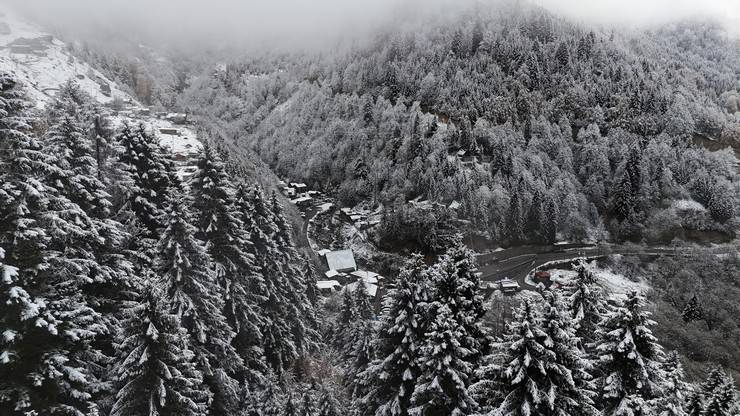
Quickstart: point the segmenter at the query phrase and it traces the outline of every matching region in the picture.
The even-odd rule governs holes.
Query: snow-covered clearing
[[[85,92],[101,103],[109,103],[118,98],[126,102],[135,103],[134,99],[120,89],[118,85],[87,64],[70,55],[66,49],[66,44],[33,25],[7,11],[0,13],[0,23],[6,23],[10,33],[0,32],[0,69],[13,73],[23,82],[29,95],[41,109],[54,95],[60,85],[71,79],[75,80]],[[35,52],[22,52],[23,47],[18,45],[30,42],[34,44]],[[105,89],[110,88],[109,92]]]
[[[632,281],[623,275],[615,272],[608,268],[602,268],[597,266],[595,260],[587,264],[589,269],[593,272],[599,282],[606,290],[608,294],[617,297],[621,297],[633,290],[643,293],[650,287],[644,282],[636,282]],[[560,269],[549,270],[552,281],[561,285],[566,284],[576,276],[576,272],[572,270]]]

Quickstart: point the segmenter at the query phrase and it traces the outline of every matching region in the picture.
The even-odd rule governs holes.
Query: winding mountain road
[[[612,254],[650,256],[659,256],[664,255],[671,256],[687,254],[692,248],[676,248],[648,247],[642,248],[611,246],[597,246],[570,245],[566,246],[523,246],[480,255],[476,257],[479,272],[483,273],[480,280],[491,282],[506,278],[517,281],[522,289],[534,290],[534,287],[524,280],[529,273],[550,263],[567,262],[579,258],[598,258]]]

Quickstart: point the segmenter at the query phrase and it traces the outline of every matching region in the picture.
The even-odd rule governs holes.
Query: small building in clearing
[[[340,283],[335,280],[320,280],[316,282],[317,289],[324,295],[329,295],[337,291],[342,287]]]
[[[306,207],[310,206],[313,200],[313,198],[309,196],[304,196],[291,200],[292,203],[299,207]]]
[[[364,282],[365,289],[367,294],[369,298],[375,298],[377,294],[378,290],[378,286],[374,284],[370,283]],[[351,293],[355,291],[359,282],[355,282],[349,284],[345,286],[343,290],[347,290]]]
[[[335,270],[339,272],[346,272],[348,273],[357,270],[356,262],[355,261],[352,250],[348,249],[346,250],[332,251],[326,254],[325,256],[329,270]]]
[[[327,279],[331,279],[335,278],[341,274],[338,271],[334,270],[330,270],[324,273]]]
[[[358,270],[351,273],[351,275],[359,280],[363,280],[366,283],[374,283],[372,284],[378,283],[378,281],[383,279],[383,277],[371,271]]]
[[[180,136],[180,130],[175,128],[160,128],[159,131],[160,134],[167,135]]]

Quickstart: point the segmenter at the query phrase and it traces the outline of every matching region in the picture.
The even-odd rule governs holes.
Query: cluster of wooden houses
[[[287,183],[282,180],[277,184],[282,193],[295,205],[300,208],[307,208],[311,206],[315,203],[315,199],[322,193],[314,190],[309,190],[307,184],[295,182]]]
[[[340,209],[340,214],[342,219],[352,224],[359,229],[362,230],[368,229],[376,226],[380,224],[382,212],[382,206],[373,211],[360,208],[350,208],[346,207]]]
[[[340,291],[345,290],[354,291],[360,281],[364,284],[368,297],[375,299],[379,293],[379,288],[384,279],[384,277],[374,272],[358,269],[353,253],[351,249],[334,251],[328,250],[321,250],[318,254],[325,260],[328,270],[324,274],[326,279],[317,281],[316,286],[322,294],[327,296]]]

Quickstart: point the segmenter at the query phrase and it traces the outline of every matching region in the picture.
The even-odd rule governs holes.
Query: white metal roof
[[[341,287],[341,285],[338,281],[334,280],[320,280],[316,282],[316,284],[317,288],[322,289],[331,289]]]
[[[326,258],[328,266],[330,270],[345,271],[353,271],[357,269],[355,261],[352,250],[346,249],[348,250],[333,251],[326,254]]]

